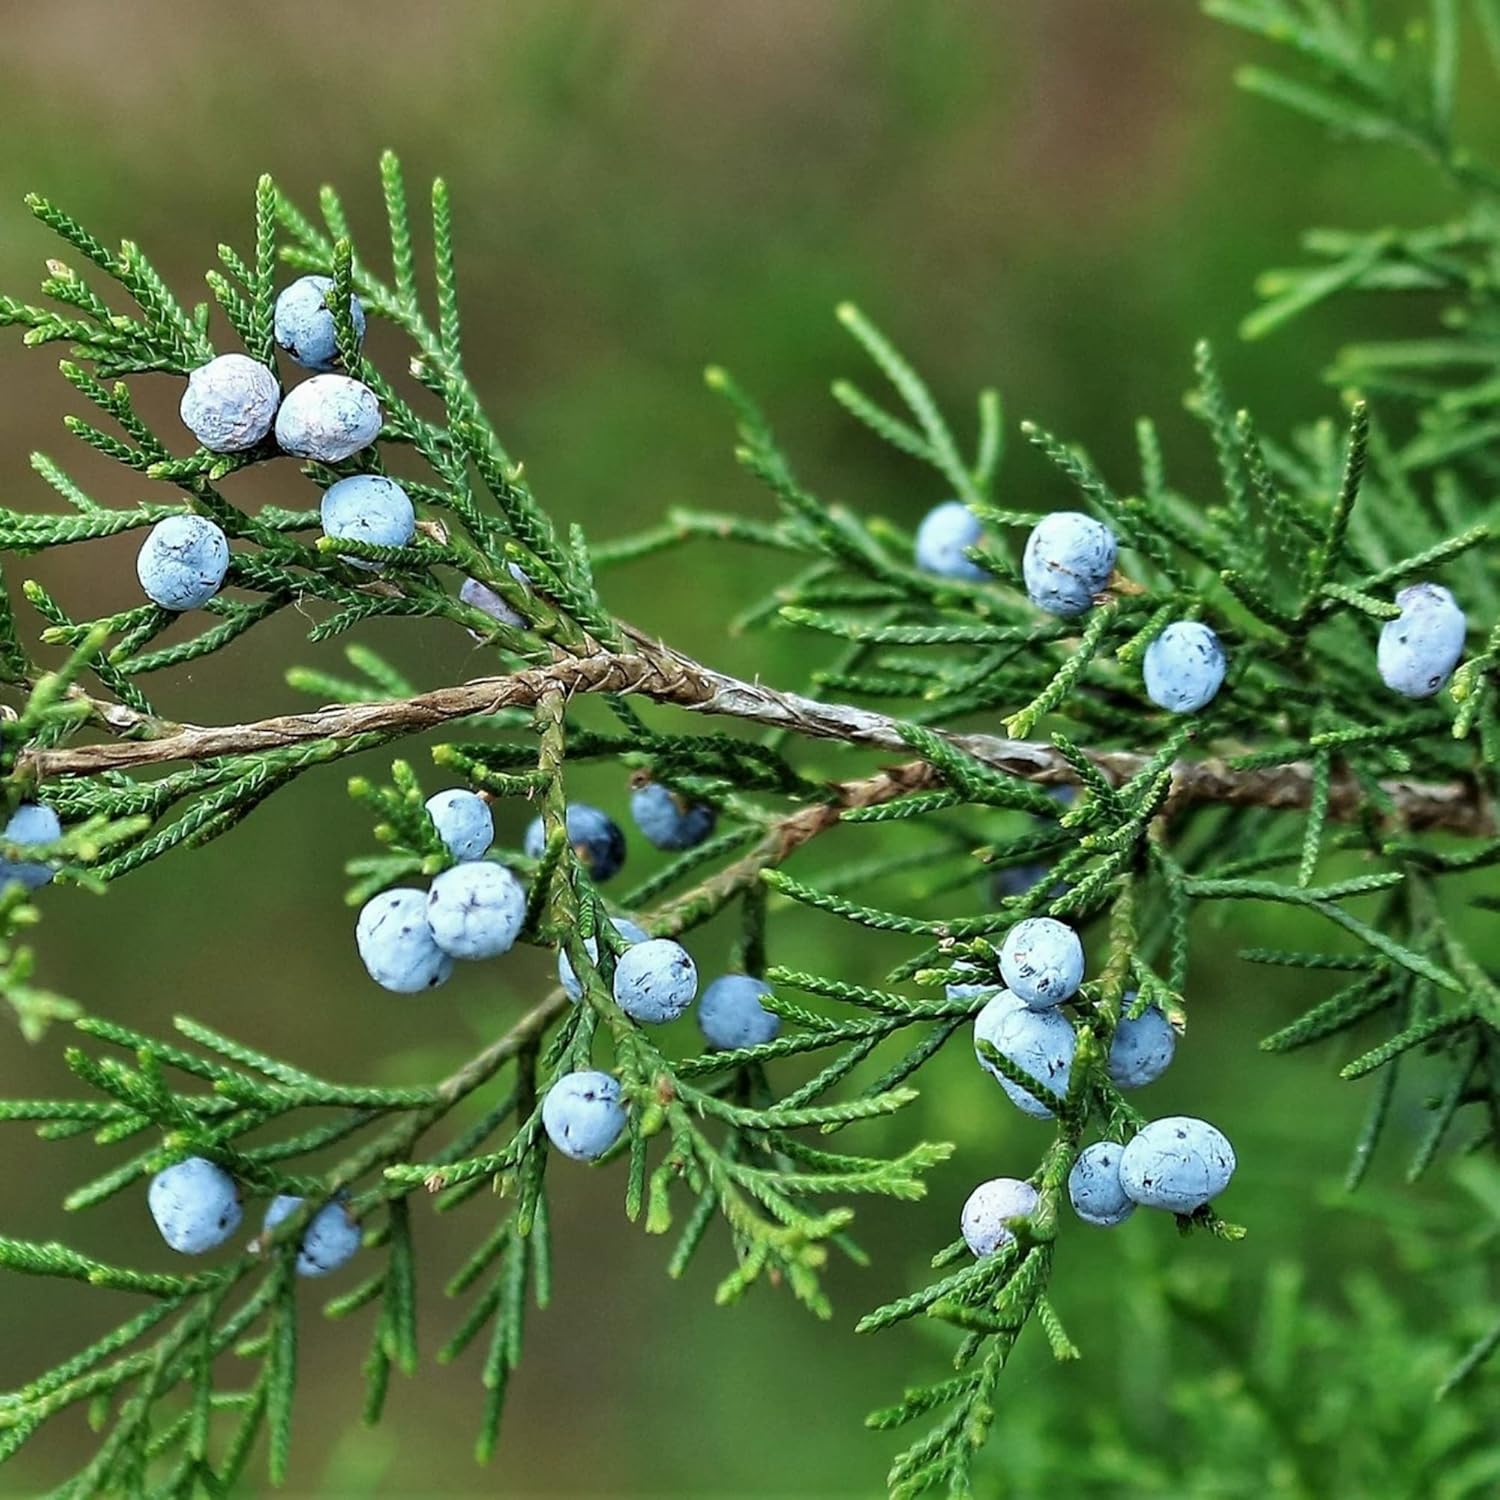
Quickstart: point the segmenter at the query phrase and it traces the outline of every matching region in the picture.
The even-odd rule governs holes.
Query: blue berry
[[[610,817],[594,806],[583,803],[570,803],[566,811],[566,832],[570,843],[595,882],[603,882],[616,874],[625,862],[626,850],[624,834]],[[530,824],[524,838],[524,853],[533,858],[540,858],[545,848],[544,821],[539,817]]]
[[[915,543],[915,560],[918,567],[935,575],[974,582],[985,582],[991,576],[984,568],[965,556],[965,549],[977,545],[983,535],[981,521],[961,502],[955,499],[944,502],[928,512],[918,527]]]
[[[697,971],[693,960],[681,945],[669,939],[657,938],[633,945],[618,958],[615,966],[613,988],[615,1000],[632,1019],[642,1023],[659,1024],[676,1020],[691,1004],[697,992]]]
[[[549,1090],[542,1103],[542,1122],[552,1145],[565,1156],[582,1161],[593,1161],[609,1150],[619,1138],[625,1127],[627,1117],[618,1082],[610,1075],[597,1071],[585,1070],[567,1074],[557,1080]]]
[[[152,529],[137,555],[137,575],[143,590],[154,603],[165,609],[180,612],[203,606],[219,592],[226,575],[230,558],[228,540],[222,529],[209,519],[192,513],[167,517]]]
[[[320,518],[323,532],[330,537],[398,547],[409,544],[415,532],[415,511],[409,496],[399,484],[383,476],[360,473],[337,481],[324,492],[320,506]],[[370,560],[348,556],[341,559],[361,569],[374,570],[380,565]]]
[[[1072,928],[1052,918],[1040,917],[1025,919],[1010,930],[1003,943],[1000,956],[1000,972],[1010,990],[1035,1010],[1052,1007],[1070,998],[1081,984],[1084,972],[1084,954],[1080,940]]]
[[[966,1244],[973,1255],[981,1258],[995,1253],[1014,1241],[1013,1224],[1034,1214],[1039,1204],[1039,1196],[1035,1188],[1025,1181],[1002,1177],[983,1182],[968,1196],[961,1213],[961,1231]]]
[[[1385,685],[1403,696],[1419,700],[1434,695],[1448,680],[1462,655],[1466,630],[1466,617],[1449,590],[1434,583],[1420,583],[1398,591],[1395,602],[1401,609],[1400,616],[1383,624],[1377,650],[1377,667]]]
[[[317,374],[293,388],[283,400],[275,422],[276,442],[288,454],[325,463],[337,463],[370,446],[377,438],[383,424],[378,401],[373,391],[359,381],[341,374]]]
[[[512,628],[523,629],[528,623],[501,595],[487,584],[471,577],[466,578],[459,591],[460,601],[488,615],[498,623]],[[517,564],[508,564],[508,570],[519,582],[529,585],[530,580]]]
[[[153,1178],[148,1190],[148,1207],[163,1238],[172,1249],[188,1255],[202,1254],[224,1243],[237,1229],[243,1216],[236,1181],[220,1166],[202,1157],[192,1157],[168,1167]]]
[[[698,1007],[698,1021],[704,1037],[711,1047],[728,1050],[760,1045],[774,1040],[780,1032],[781,1018],[760,1003],[762,997],[771,993],[771,987],[760,979],[741,974],[728,974],[715,979],[705,989]]]
[[[1149,645],[1144,657],[1143,674],[1147,696],[1159,707],[1181,714],[1197,712],[1214,698],[1223,682],[1227,664],[1222,646],[1215,632],[1200,621],[1178,621],[1167,626]]]
[[[356,940],[359,953],[371,977],[385,989],[398,993],[410,994],[436,988],[447,980],[453,969],[453,959],[438,947],[427,921],[427,894],[417,889],[397,888],[377,894],[363,906],[356,924]]]
[[[1101,1141],[1088,1146],[1080,1153],[1069,1175],[1068,1182],[1069,1197],[1075,1212],[1084,1222],[1097,1227],[1114,1227],[1124,1222],[1134,1212],[1136,1204],[1126,1193],[1121,1183],[1120,1168],[1123,1149],[1117,1142]]]
[[[181,419],[205,449],[217,453],[235,453],[248,450],[265,438],[276,418],[281,395],[278,379],[270,369],[242,354],[229,353],[217,357],[191,372],[179,406]]]
[[[299,365],[315,371],[327,371],[334,368],[339,358],[333,315],[327,305],[327,298],[335,286],[331,277],[312,274],[303,276],[283,289],[276,300],[274,314],[274,334],[276,343]],[[359,297],[350,295],[350,311],[356,337],[362,342],[366,329],[366,316]]]
[[[451,957],[472,960],[491,958],[510,951],[525,924],[526,888],[513,872],[495,863],[481,860],[458,864],[434,878],[426,901],[427,924],[438,947]]]
[[[1023,1112],[1035,1118],[1052,1118],[1055,1104],[1067,1093],[1077,1037],[1067,1019],[1057,1010],[1033,1010],[1009,991],[1001,991],[976,1017],[974,1027],[976,1042],[983,1040],[1026,1075],[1038,1081],[1037,1094],[1018,1086],[981,1056],[981,1065],[994,1076],[1012,1102]]]
[[[49,805],[41,803],[22,803],[9,818],[0,837],[4,842],[19,846],[44,845],[53,843],[61,837],[62,829],[58,815]],[[47,864],[37,861],[8,862],[0,860],[0,891],[14,881],[29,890],[34,890],[50,882],[54,872]]]
[[[564,948],[558,951],[558,975],[560,983],[570,999],[576,1001],[582,997],[582,987]],[[610,919],[614,928],[629,945],[646,941],[650,934],[627,918],[615,917]],[[599,951],[598,938],[591,936],[585,939],[584,945],[591,958],[597,960]]]
[[[631,814],[637,826],[650,843],[659,849],[677,851],[692,848],[702,843],[714,830],[717,814],[713,807],[705,803],[685,800],[660,782],[650,781],[636,789],[631,796]]]
[[[303,1277],[320,1277],[330,1274],[349,1262],[361,1246],[361,1227],[351,1216],[347,1203],[341,1198],[335,1198],[318,1210],[303,1229],[296,1257],[296,1272]],[[268,1206],[263,1222],[263,1231],[269,1232],[301,1208],[305,1200],[296,1195],[277,1195]]]
[[[445,847],[459,861],[481,860],[492,844],[494,836],[493,818],[489,803],[481,796],[465,788],[452,788],[440,792],[427,799],[425,806]]]
[[[1132,1089],[1151,1084],[1164,1073],[1173,1060],[1178,1035],[1158,1006],[1150,1006],[1136,1019],[1123,1014],[1117,1025],[1107,1061],[1109,1078],[1119,1089]],[[1127,992],[1125,999],[1127,1006],[1134,998],[1134,992]]]
[[[1023,576],[1029,598],[1034,604],[1053,615],[1072,616],[1086,612],[1109,581],[1115,565],[1117,545],[1111,528],[1079,512],[1055,512],[1043,518],[1031,531],[1023,555]]]
[[[1147,1124],[1125,1147],[1120,1164],[1120,1179],[1125,1192],[1137,1204],[1183,1215],[1191,1214],[1225,1190],[1234,1172],[1237,1160],[1229,1141],[1214,1126],[1192,1117],[1166,1117]]]

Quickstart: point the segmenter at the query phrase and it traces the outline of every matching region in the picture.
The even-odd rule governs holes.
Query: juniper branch
[[[485,677],[403,698],[338,705],[236,725],[216,726],[176,725],[90,698],[89,711],[109,728],[156,737],[31,750],[22,755],[21,769],[41,780],[263,752],[315,741],[416,734],[468,718],[535,706],[546,693],[636,695],[698,713],[745,720],[847,745],[902,752],[911,749],[911,726],[873,710],[826,702],[727,676],[637,635],[634,650],[559,657],[547,665],[500,677]],[[1317,767],[1301,760],[1243,770],[1213,757],[1172,763],[1170,796],[1174,808],[1199,803],[1296,811],[1309,809],[1317,796]],[[1437,829],[1474,836],[1492,836],[1496,829],[1493,806],[1481,786],[1469,782],[1434,783],[1393,777],[1379,787],[1394,809],[1393,821],[1412,830]],[[985,765],[1039,785],[1077,785],[1082,778],[1066,754],[1050,743],[976,734],[936,732],[941,740]],[[1083,748],[1082,752],[1114,788],[1124,786],[1150,764],[1150,757],[1130,751]],[[1363,817],[1369,788],[1348,774],[1329,780],[1326,816],[1339,822]],[[906,792],[938,786],[942,776],[926,761],[917,761],[904,770]]]

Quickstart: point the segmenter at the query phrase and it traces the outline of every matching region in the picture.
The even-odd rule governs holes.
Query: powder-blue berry
[[[1463,652],[1467,621],[1450,590],[1432,583],[1421,583],[1399,590],[1395,601],[1402,613],[1382,626],[1377,651],[1377,666],[1382,679],[1388,688],[1408,698],[1421,699],[1434,695],[1448,681]]]
[[[564,1155],[579,1161],[595,1161],[613,1146],[624,1130],[627,1117],[618,1082],[609,1074],[585,1069],[565,1075],[553,1084],[542,1101],[542,1122],[552,1145]]]
[[[452,788],[437,793],[427,799],[425,805],[442,842],[455,859],[465,861],[481,859],[492,844],[494,836],[493,816],[488,801],[467,788]]]
[[[384,988],[397,993],[410,994],[433,989],[445,982],[452,972],[454,960],[437,945],[427,921],[427,893],[411,888],[399,888],[382,892],[366,902],[357,919],[356,940],[359,953],[371,977]]]
[[[632,818],[646,839],[659,849],[674,851],[686,850],[702,843],[713,832],[717,816],[714,808],[705,803],[685,799],[660,782],[650,781],[632,791],[630,805]]]
[[[299,365],[315,371],[328,371],[336,366],[339,354],[333,316],[326,302],[335,285],[331,277],[310,273],[291,283],[277,296],[274,312],[274,334],[276,343]],[[358,296],[350,296],[350,312],[356,337],[362,342],[366,329],[366,315]]]
[[[582,997],[582,987],[565,950],[559,948],[558,959],[558,978],[569,999],[576,1001]],[[628,945],[646,941],[650,934],[629,919],[619,917],[610,918],[614,928]],[[584,945],[591,958],[597,960],[599,951],[598,938],[591,936],[585,939]]]
[[[227,536],[215,522],[194,513],[167,517],[153,528],[138,552],[136,565],[138,579],[147,597],[162,608],[178,612],[199,608],[216,596],[223,584],[231,557]]]
[[[700,1028],[710,1047],[727,1050],[760,1045],[774,1040],[779,1033],[781,1021],[778,1015],[761,1004],[762,998],[773,991],[764,980],[741,974],[728,974],[715,979],[704,990],[697,1011]]]
[[[697,970],[692,958],[682,946],[671,939],[659,938],[636,944],[625,951],[616,962],[613,986],[614,998],[627,1015],[640,1023],[659,1024],[675,1020],[690,1006],[697,992]]]
[[[1017,1222],[1028,1218],[1036,1211],[1040,1200],[1036,1189],[1025,1181],[1009,1178],[996,1178],[980,1184],[968,1197],[961,1212],[961,1230],[965,1243],[974,1256],[981,1258],[995,1253],[1015,1240],[1014,1227]]]
[[[603,882],[616,874],[625,862],[626,848],[624,834],[613,819],[596,807],[583,803],[569,803],[566,812],[566,832],[570,843],[595,882]],[[539,817],[529,825],[524,840],[524,853],[533,858],[540,858],[545,848],[544,821]]]
[[[919,525],[915,541],[915,561],[919,568],[940,576],[974,582],[983,582],[990,576],[986,570],[965,555],[965,550],[978,544],[983,534],[981,522],[962,502],[955,499],[940,504],[928,512]]]
[[[232,353],[219,356],[191,372],[179,406],[181,419],[202,446],[214,453],[234,453],[251,449],[267,436],[276,418],[281,395],[278,379],[270,369],[242,354]]]
[[[1158,1006],[1150,1006],[1135,1018],[1122,1014],[1115,1031],[1107,1062],[1110,1079],[1120,1089],[1134,1089],[1150,1084],[1164,1073],[1173,1060],[1178,1035]],[[1134,992],[1127,992],[1125,999],[1127,1009],[1134,998]]]
[[[1076,1034],[1066,1018],[1057,1010],[1033,1010],[1009,991],[1001,991],[982,1008],[974,1023],[975,1040],[987,1042],[1014,1067],[1037,1082],[1036,1093],[1016,1084],[980,1054],[981,1065],[997,1080],[1008,1097],[1023,1112],[1035,1118],[1050,1118],[1069,1086],[1071,1067],[1076,1048]]]
[[[242,1210],[236,1182],[223,1168],[205,1158],[192,1157],[164,1169],[153,1178],[148,1190],[148,1207],[164,1240],[173,1250],[190,1255],[202,1254],[224,1243],[235,1232],[241,1222]]]
[[[323,531],[329,537],[397,547],[409,544],[415,532],[415,509],[405,490],[393,480],[380,475],[360,474],[339,480],[324,492],[320,505],[320,519]],[[374,562],[349,556],[342,560],[362,569],[373,570],[380,566]]]
[[[427,923],[434,941],[448,956],[469,960],[493,958],[510,950],[524,925],[527,893],[521,881],[510,870],[489,861],[480,860],[458,864],[435,877],[427,897]]]
[[[50,844],[61,838],[62,828],[60,820],[53,808],[43,803],[22,803],[8,819],[0,836],[4,842],[21,847]],[[14,881],[32,891],[50,882],[54,873],[51,867],[40,861],[0,862],[0,891]]]
[[[460,601],[482,612],[500,624],[513,628],[524,629],[528,623],[495,589],[475,578],[467,577],[458,592]],[[512,563],[507,566],[510,573],[519,583],[529,586],[530,580],[518,564]]]
[[[1086,612],[1091,606],[1095,596],[1104,590],[1114,570],[1117,548],[1115,536],[1108,526],[1079,512],[1055,512],[1043,518],[1031,531],[1023,553],[1023,576],[1029,599],[1036,605],[1051,614],[1068,617]]]
[[[1126,1194],[1137,1204],[1183,1215],[1191,1214],[1225,1190],[1236,1168],[1235,1154],[1227,1138],[1216,1127],[1193,1117],[1166,1117],[1147,1124],[1125,1147],[1120,1164],[1121,1181]]]
[[[1081,943],[1073,929],[1054,918],[1027,918],[1011,929],[1004,940],[1000,955],[1000,971],[1009,989],[1032,1008],[1045,1009],[1068,999],[1077,991],[1084,974],[1084,955]]]
[[[1071,1203],[1079,1218],[1096,1227],[1114,1227],[1124,1222],[1135,1211],[1136,1203],[1125,1193],[1119,1170],[1124,1148],[1116,1142],[1100,1141],[1089,1146],[1080,1153],[1069,1175],[1068,1190]]]
[[[341,1198],[335,1198],[318,1210],[303,1229],[295,1264],[299,1276],[314,1278],[330,1274],[349,1262],[360,1248],[362,1236],[360,1226],[351,1216],[347,1203]],[[304,1199],[294,1195],[277,1195],[268,1206],[263,1222],[263,1231],[270,1231],[302,1207]]]
[[[1179,621],[1168,625],[1148,646],[1143,663],[1143,676],[1147,695],[1157,706],[1179,714],[1193,713],[1205,707],[1216,695],[1224,680],[1227,660],[1218,636],[1211,628],[1199,621]]]
[[[277,445],[287,454],[326,463],[337,463],[370,446],[378,437],[382,423],[378,399],[366,385],[346,375],[321,373],[294,387],[285,397],[276,416],[275,428]]]

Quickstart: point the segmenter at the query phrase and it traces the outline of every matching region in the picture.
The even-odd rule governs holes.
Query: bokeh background
[[[730,422],[699,379],[706,362],[725,362],[759,395],[821,492],[909,524],[942,495],[846,419],[826,394],[835,375],[863,372],[831,309],[850,296],[895,335],[961,421],[981,384],[999,384],[1008,409],[1080,440],[1128,487],[1135,415],[1158,417],[1178,483],[1208,491],[1213,458],[1181,404],[1195,336],[1217,340],[1233,391],[1271,431],[1336,409],[1318,371],[1362,309],[1327,312],[1263,347],[1234,342],[1258,270],[1295,254],[1295,232],[1312,223],[1370,225],[1442,211],[1425,178],[1399,160],[1343,152],[1230,86],[1246,45],[1179,4],[1099,0],[713,0],[476,0],[203,6],[85,3],[4,7],[0,94],[0,287],[29,293],[54,247],[20,200],[42,190],[107,238],[136,237],[185,298],[196,298],[219,240],[247,244],[253,182],[266,169],[308,204],[332,180],[371,245],[382,230],[374,163],[383,145],[399,150],[413,191],[439,171],[454,189],[470,371],[505,439],[554,513],[602,539],[648,523],[674,503],[766,509],[732,463]],[[556,1304],[533,1322],[493,1468],[474,1469],[469,1452],[481,1398],[473,1359],[394,1385],[383,1429],[357,1427],[364,1326],[306,1324],[295,1494],[872,1495],[894,1442],[861,1430],[863,1413],[944,1366],[946,1341],[916,1328],[857,1340],[858,1312],[918,1281],[974,1180],[1033,1162],[1045,1132],[999,1105],[966,1056],[935,1066],[916,1114],[892,1128],[954,1139],[960,1152],[925,1204],[867,1211],[860,1222],[874,1267],[834,1269],[838,1316],[824,1326],[765,1290],[728,1312],[711,1305],[728,1246],[716,1238],[681,1287],[663,1275],[664,1247],[623,1222],[619,1173],[555,1172]],[[1405,1297],[1409,1270],[1336,1190],[1368,1093],[1333,1080],[1341,1055],[1268,1059],[1254,1045],[1313,992],[1230,956],[1247,941],[1293,945],[1309,933],[1245,909],[1200,930],[1190,1038],[1151,1106],[1208,1114],[1238,1143],[1243,1167],[1227,1210],[1254,1230],[1235,1250],[1140,1221],[1118,1237],[1067,1229],[1056,1301],[1087,1358],[1060,1369],[1028,1334],[1007,1377],[989,1462],[1020,1494],[1046,1491],[1070,1442],[1107,1442],[1114,1407],[1131,1407],[1170,1442],[1172,1391],[1236,1386],[1233,1358],[1130,1304],[1124,1290],[1165,1258],[1231,1277],[1230,1304],[1253,1330],[1267,1268],[1291,1260],[1336,1307],[1351,1269]],[[342,861],[373,846],[336,770],[308,777],[223,841],[135,876],[104,901],[75,890],[46,892],[40,979],[101,1012],[159,1031],[181,1010],[340,1079],[390,1082],[435,1077],[519,1012],[549,981],[541,953],[461,973],[438,998],[410,1003],[374,990],[358,966],[340,893]],[[726,639],[726,620],[774,581],[775,559],[703,547],[617,573],[608,586],[619,611],[724,667],[793,685],[819,648],[789,631]],[[57,1202],[92,1165],[88,1145],[41,1146],[13,1126],[0,1175],[0,1229],[154,1265],[164,1254],[135,1195],[70,1221]],[[77,405],[53,359],[0,337],[0,494],[10,506],[50,503],[26,456],[44,448],[114,503],[136,498],[135,484],[76,453],[59,420]],[[289,705],[286,666],[320,661],[294,615],[154,690],[168,710],[211,723]],[[11,1280],[0,1284],[0,1386],[16,1385],[123,1314],[109,1296]],[[134,600],[129,539],[7,565],[12,585],[33,571],[80,613]],[[774,955],[873,980],[894,954],[820,918],[789,917]],[[422,1320],[430,1349],[455,1322],[439,1284],[491,1214],[482,1197],[459,1216],[419,1225],[429,1255]],[[371,636],[424,684],[480,669],[462,638],[403,627]],[[30,1495],[77,1463],[89,1434],[69,1415],[0,1475],[0,1493]],[[25,1095],[71,1090],[57,1034],[35,1049],[0,1027],[0,1088]],[[1019,505],[1060,503],[1058,480],[1012,440],[1002,488]],[[251,479],[246,495],[306,505],[284,475]],[[578,788],[620,809],[621,777],[600,772]],[[1441,1185],[1410,1198],[1414,1214],[1447,1214],[1454,1202]],[[1397,1144],[1420,1125],[1417,1090],[1398,1107]],[[1397,1187],[1395,1156],[1377,1168],[1373,1203]],[[710,968],[728,937],[709,933],[699,960]]]

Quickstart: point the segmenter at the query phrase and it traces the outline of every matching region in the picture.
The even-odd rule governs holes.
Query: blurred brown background
[[[1401,162],[1316,149],[1311,131],[1232,91],[1241,46],[1181,3],[1056,0],[507,1],[190,7],[96,2],[0,11],[0,287],[28,295],[55,247],[19,200],[41,190],[109,239],[137,238],[185,299],[195,299],[220,239],[247,246],[254,181],[266,169],[311,208],[320,182],[336,182],[368,247],[379,245],[378,150],[398,149],[415,205],[439,171],[454,188],[469,367],[502,433],[554,513],[604,538],[647,523],[674,502],[765,508],[731,463],[731,425],[699,379],[705,362],[725,362],[760,397],[822,492],[909,523],[942,495],[858,431],[826,396],[833,376],[864,372],[831,311],[853,297],[903,345],[962,423],[981,383],[1002,387],[1012,437],[1003,490],[1020,505],[1060,501],[1058,481],[1013,438],[1022,415],[1083,441],[1127,487],[1134,416],[1159,416],[1175,477],[1207,486],[1212,453],[1179,406],[1195,336],[1216,339],[1234,391],[1271,431],[1334,407],[1316,377],[1351,314],[1331,314],[1265,348],[1234,344],[1256,270],[1294,255],[1295,230],[1313,221],[1364,224],[1429,210],[1422,183]],[[383,1429],[357,1428],[365,1325],[306,1324],[295,1494],[870,1495],[894,1443],[860,1431],[862,1414],[943,1365],[946,1344],[919,1329],[856,1340],[857,1313],[918,1279],[974,1179],[1034,1160],[1045,1132],[1005,1111],[965,1057],[933,1069],[918,1117],[891,1128],[954,1138],[962,1149],[926,1204],[863,1213],[874,1270],[835,1272],[839,1317],[826,1327],[766,1291],[728,1312],[711,1306],[728,1247],[716,1239],[680,1288],[663,1275],[664,1247],[623,1223],[618,1178],[556,1170],[557,1302],[533,1322],[495,1465],[475,1470],[468,1454],[480,1403],[474,1359],[394,1385]],[[305,779],[227,839],[147,870],[104,900],[62,889],[43,895],[42,981],[150,1031],[181,1010],[341,1079],[378,1082],[435,1077],[521,1009],[549,980],[545,954],[470,969],[435,998],[408,1002],[373,989],[359,969],[340,895],[342,861],[373,846],[338,770]],[[1197,1028],[1152,1106],[1207,1112],[1237,1139],[1244,1165],[1232,1212],[1257,1227],[1233,1263],[1248,1285],[1271,1256],[1361,1245],[1360,1224],[1315,1206],[1342,1163],[1365,1096],[1331,1081],[1335,1058],[1264,1059],[1253,1046],[1305,993],[1292,982],[1229,962],[1198,966]],[[1171,1225],[1136,1223],[1130,1252],[1114,1237],[1067,1234],[1058,1300],[1089,1360],[1059,1372],[1028,1336],[1009,1380],[992,1456],[1019,1473],[1070,1407],[1128,1385],[1145,1346],[1113,1313],[1110,1285],[1142,1253],[1222,1258],[1222,1246],[1173,1244]],[[775,561],[728,548],[696,550],[607,581],[620,612],[726,667],[793,685],[813,648],[791,633],[723,640],[723,622],[774,579]],[[0,1232],[49,1237],[148,1266],[163,1256],[137,1193],[72,1221],[56,1205],[92,1164],[88,1144],[42,1146],[12,1126],[0,1192]],[[43,352],[0,335],[0,499],[19,508],[51,503],[26,455],[44,448],[115,504],[145,493],[128,475],[87,462],[59,423],[78,403]],[[152,691],[169,712],[214,722],[292,704],[285,666],[338,657],[306,646],[296,614]],[[16,1385],[123,1314],[124,1299],[11,1280],[0,1283],[0,1385]],[[131,541],[6,563],[12,587],[34,572],[80,614],[135,600]],[[437,1288],[490,1219],[483,1197],[458,1216],[418,1224],[429,1255],[423,1330],[432,1349],[456,1320]],[[838,924],[797,916],[774,955],[873,979],[893,954],[876,943],[840,956]],[[400,626],[370,637],[431,685],[477,669],[462,639]],[[71,1415],[0,1475],[0,1493],[28,1495],[64,1474],[90,1438]],[[0,1031],[0,1089],[71,1092],[56,1034],[35,1050]],[[1203,935],[1219,955],[1269,932],[1264,915],[1238,913],[1233,930]],[[244,493],[308,505],[283,474],[257,476]],[[600,772],[578,788],[620,811],[620,777]],[[170,433],[174,393],[164,385],[150,396]]]

